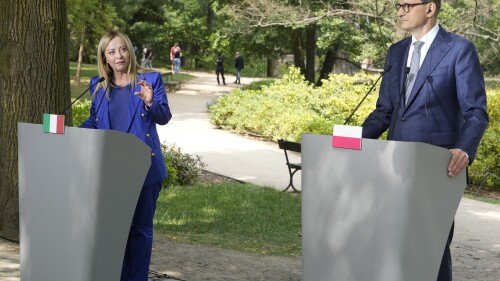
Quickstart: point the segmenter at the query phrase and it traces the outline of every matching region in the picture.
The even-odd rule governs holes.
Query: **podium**
[[[21,281],[60,280],[85,281],[105,281],[120,280],[123,259],[131,223],[140,192],[151,162],[150,148],[133,135],[119,132],[66,127],[64,135],[43,133],[42,125],[18,123],[19,165],[20,264]]]
[[[353,150],[332,148],[332,136],[304,134],[302,138],[302,233],[303,281],[329,281],[333,280],[354,281],[436,281],[443,253],[456,211],[466,186],[465,171],[453,178],[447,177],[447,168],[451,155],[449,150],[422,143],[386,141],[362,139],[362,150]]]

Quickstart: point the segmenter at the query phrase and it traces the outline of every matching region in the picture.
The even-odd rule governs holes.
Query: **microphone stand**
[[[104,77],[100,77],[98,81],[93,84],[88,88],[79,96],[64,109],[58,114],[60,115],[66,112],[67,108],[68,109],[77,101],[86,93],[94,86],[99,83],[105,80],[105,78]]]
[[[348,118],[345,121],[343,125],[346,125],[350,120],[355,113],[366,98],[371,92],[377,84],[380,79],[390,70],[392,66],[390,65],[384,69],[384,71],[375,82],[372,86],[359,103]]]

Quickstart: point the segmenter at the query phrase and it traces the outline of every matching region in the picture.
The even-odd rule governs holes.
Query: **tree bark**
[[[335,60],[335,54],[337,49],[335,46],[335,49],[329,49],[325,55],[325,59],[323,63],[322,68],[320,72],[320,75],[316,83],[316,86],[322,86],[322,80],[324,79],[328,79],[328,75],[332,72]]]
[[[267,57],[267,77],[277,77],[278,75],[278,59],[277,59],[274,57]]]
[[[70,100],[69,74],[67,21],[66,0],[33,0],[29,1],[9,0],[2,0],[0,4],[0,57],[0,206],[0,236],[12,240],[19,240],[18,184],[17,127],[17,122],[42,123],[43,113],[59,113]]]
[[[295,29],[297,30],[293,30],[292,35],[292,41],[291,39],[292,44],[291,48],[294,56],[294,65],[299,68],[302,74],[305,74],[306,69],[303,51],[302,42],[302,31],[299,29]]]
[[[80,83],[81,70],[83,58],[84,46],[85,33],[84,29],[81,33],[80,42],[80,46],[79,50],[77,67],[76,72],[75,79],[75,83]]]
[[[308,26],[306,30],[306,38],[307,36],[306,45],[306,67],[305,76],[306,80],[313,84],[314,84],[315,80],[315,66],[316,44],[316,24],[311,24],[313,25]]]

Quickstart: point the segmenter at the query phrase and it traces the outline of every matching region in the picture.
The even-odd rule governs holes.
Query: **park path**
[[[192,72],[195,78],[182,84],[179,91],[168,93],[169,103],[173,116],[172,120],[165,126],[158,126],[159,137],[163,142],[174,143],[181,147],[183,152],[198,155],[207,166],[206,170],[239,180],[259,185],[282,189],[288,185],[289,177],[283,151],[279,149],[277,143],[257,140],[252,137],[239,135],[215,128],[210,124],[207,105],[216,98],[227,93],[232,89],[242,86],[231,83],[235,76],[227,76],[226,81],[231,81],[227,86],[218,86],[214,74],[201,72]],[[294,177],[294,185],[300,190],[301,175],[299,171]],[[241,81],[244,85],[250,83],[256,79],[243,77]],[[293,153],[291,162],[300,162],[300,155]]]

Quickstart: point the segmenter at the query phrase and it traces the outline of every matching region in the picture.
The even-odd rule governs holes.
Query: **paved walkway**
[[[168,125],[159,127],[160,138],[164,141],[177,144],[185,152],[200,155],[207,165],[206,170],[248,182],[279,189],[286,187],[288,183],[288,174],[285,164],[284,155],[275,143],[261,141],[216,129],[209,123],[207,105],[213,98],[222,95],[239,86],[231,83],[226,86],[218,86],[214,74],[200,73],[190,73],[197,77],[183,84],[181,90],[174,93],[169,93],[169,101],[174,117]],[[500,277],[500,206],[489,204],[467,199],[462,199],[456,217],[456,223],[455,234],[452,246],[454,271],[454,280],[499,281]],[[0,239],[0,280],[19,281],[19,249],[17,244]],[[150,280],[158,281],[163,280],[176,280],[152,274]],[[300,172],[295,179],[296,186],[300,188]],[[243,77],[241,81],[245,84],[251,83],[251,79]],[[233,76],[227,75],[226,81],[233,81]],[[300,155],[293,155],[294,160],[300,160]]]

